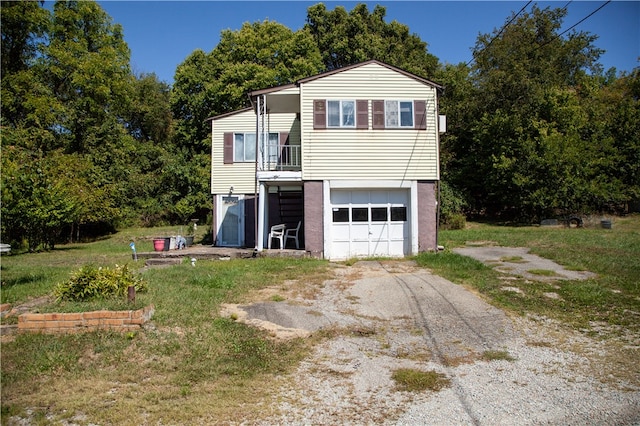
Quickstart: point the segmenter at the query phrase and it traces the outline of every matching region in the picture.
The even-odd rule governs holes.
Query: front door
[[[242,219],[244,215],[242,200],[237,196],[223,196],[221,204],[221,215],[222,219],[220,227],[219,245],[230,247],[238,247],[242,244],[243,230]]]

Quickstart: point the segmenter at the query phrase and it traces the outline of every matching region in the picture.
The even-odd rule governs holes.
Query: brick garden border
[[[59,333],[75,333],[102,330],[111,330],[124,332],[139,330],[143,324],[150,320],[155,310],[154,304],[138,310],[118,311],[110,311],[106,310],[75,313],[26,313],[18,316],[18,332],[27,332],[52,334]]]

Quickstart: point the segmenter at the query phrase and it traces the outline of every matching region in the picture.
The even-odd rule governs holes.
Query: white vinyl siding
[[[211,190],[213,194],[227,194],[232,186],[234,194],[253,194],[255,190],[255,161],[235,162],[231,164],[224,164],[224,133],[245,133],[256,134],[256,116],[254,110],[247,110],[213,120]],[[285,132],[289,133],[289,140],[291,144],[300,144],[299,123],[296,119],[296,114],[270,114],[268,133],[278,133]]]
[[[436,120],[436,88],[377,64],[369,64],[304,83],[301,87],[302,170],[304,180],[345,179],[388,179],[411,180],[435,180],[439,179]],[[348,128],[313,130],[313,100],[318,99],[344,99],[346,93],[350,99],[389,100],[400,102],[426,101],[426,130],[416,130],[412,128],[402,128],[378,130],[360,130]],[[369,117],[372,117],[372,107],[369,101]]]

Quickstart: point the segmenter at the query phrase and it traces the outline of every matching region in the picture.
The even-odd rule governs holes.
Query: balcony
[[[268,143],[265,144],[261,153],[261,162],[260,160],[258,169],[261,171],[301,171],[301,146],[297,145],[280,145],[277,143]]]

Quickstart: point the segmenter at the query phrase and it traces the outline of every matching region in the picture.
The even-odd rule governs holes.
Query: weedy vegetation
[[[95,243],[65,245],[49,252],[17,254],[2,257],[2,302],[16,304],[47,295],[50,301],[37,309],[43,312],[107,309],[133,309],[153,303],[156,308],[151,327],[136,333],[99,332],[74,335],[30,335],[2,336],[2,420],[18,416],[35,423],[83,422],[73,418],[80,412],[89,422],[119,424],[168,423],[173,424],[214,423],[224,419],[251,423],[277,409],[268,404],[281,382],[286,380],[319,339],[332,339],[336,331],[326,330],[307,340],[275,341],[259,330],[218,315],[221,303],[246,303],[252,292],[270,286],[293,286],[296,292],[319,285],[330,276],[328,262],[310,259],[261,258],[220,261],[199,260],[195,268],[187,263],[159,269],[147,269],[133,260],[129,244],[133,240],[139,252],[152,251],[152,237],[168,233],[170,229],[127,229]],[[446,251],[418,255],[415,262],[459,284],[472,288],[492,303],[517,314],[548,317],[587,333],[596,333],[593,324],[606,325],[597,328],[597,337],[605,339],[639,335],[640,327],[640,216],[616,219],[613,229],[588,228],[570,229],[469,224],[466,229],[441,231],[440,240]],[[596,277],[583,281],[539,281],[512,278],[507,285],[520,289],[521,293],[505,291],[501,273],[473,259],[453,253],[450,249],[473,241],[491,241],[504,246],[530,247],[532,252],[573,269],[595,272]],[[134,307],[123,298],[98,297],[87,301],[55,300],[54,289],[87,265],[108,270],[125,264],[133,280],[144,280],[148,291],[138,293]],[[399,370],[392,374],[398,388],[410,391],[437,390],[448,384],[447,378],[435,372]],[[638,353],[623,342],[617,346],[611,365],[624,375],[614,377],[624,380],[640,377]],[[509,353],[482,354],[487,359],[508,359]],[[559,294],[558,300],[544,296],[550,291]],[[362,335],[371,335],[371,330],[359,330]]]
[[[299,339],[284,342],[271,339],[266,333],[218,315],[221,303],[241,303],[252,290],[305,277],[309,286],[326,278],[327,262],[310,259],[249,259],[220,262],[199,260],[195,268],[188,263],[160,269],[144,269],[144,261],[134,262],[128,243],[134,238],[139,252],[153,250],[150,236],[162,234],[162,230],[139,229],[126,231],[94,243],[63,246],[50,252],[2,256],[2,302],[17,304],[41,296],[50,296],[50,302],[36,309],[42,312],[68,312],[103,309],[133,309],[153,303],[156,308],[151,328],[135,333],[100,332],[72,335],[19,334],[2,342],[2,420],[17,416],[30,419],[45,418],[49,422],[68,421],[79,412],[93,423],[136,424],[164,422],[174,424],[212,423],[222,418],[251,421],[259,412],[255,407],[277,389],[277,379],[286,376],[310,350],[312,342]],[[72,293],[83,293],[69,283],[95,274],[103,285],[89,301],[57,300],[54,296],[56,288],[73,288]],[[135,305],[128,304],[125,297],[105,297],[107,288],[114,288],[119,280],[126,284],[143,283],[147,291],[137,294]]]
[[[393,371],[392,378],[395,381],[397,390],[412,392],[419,392],[428,390],[433,391],[438,391],[450,385],[450,380],[443,374],[432,370],[430,371],[423,371],[415,369],[398,369]]]

